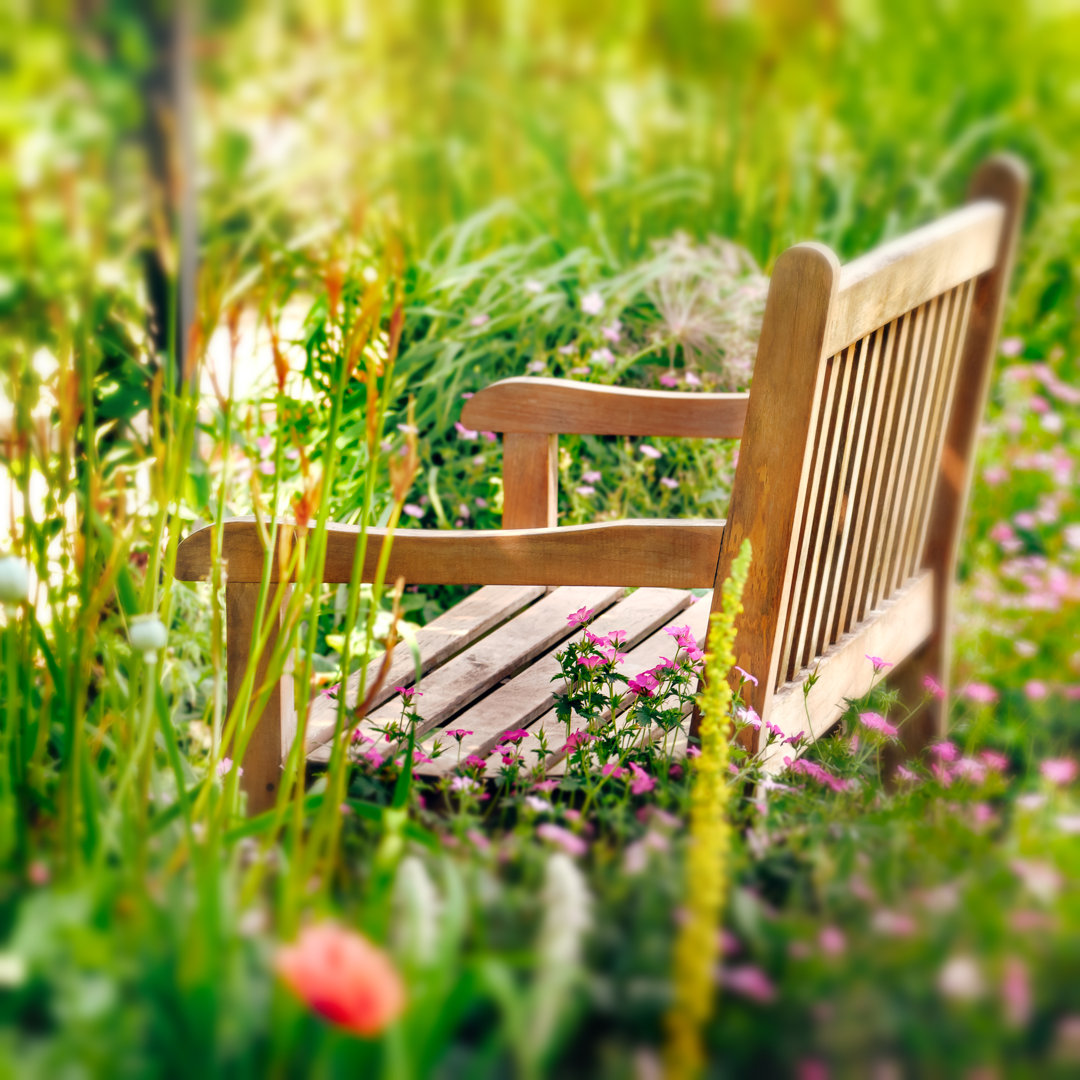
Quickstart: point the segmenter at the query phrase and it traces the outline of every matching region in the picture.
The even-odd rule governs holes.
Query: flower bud
[[[25,561],[15,556],[7,556],[0,559],[0,603],[7,605],[15,606],[29,600],[30,588],[29,568]]]
[[[154,661],[158,652],[167,644],[167,630],[156,614],[135,616],[131,620],[129,626],[129,642],[134,649],[142,653],[145,660],[149,663]]]

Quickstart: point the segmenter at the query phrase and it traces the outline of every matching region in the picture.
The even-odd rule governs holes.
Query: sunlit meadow
[[[0,1059],[3,1076],[795,1076],[1068,1076],[1080,1069],[1080,282],[1080,9],[1070,0],[887,3],[699,2],[233,2],[226,4],[15,4],[0,14]],[[460,728],[427,739],[423,680],[403,693],[400,717],[376,724],[340,687],[468,591],[413,583],[321,585],[327,525],[498,528],[502,511],[499,439],[462,423],[463,402],[495,378],[534,374],[615,385],[724,390],[749,386],[771,264],[789,243],[816,238],[848,258],[958,202],[975,163],[1002,148],[1026,160],[1034,182],[979,458],[959,578],[950,737],[896,765],[906,712],[888,686],[893,657],[866,657],[865,692],[834,733],[811,746],[765,727],[759,745],[787,766],[768,776],[744,735],[763,722],[730,691],[756,674],[729,670],[743,563],[710,635],[681,617],[660,630],[665,649],[646,667],[628,663],[618,626],[596,633],[598,612],[569,610],[553,719],[491,738]],[[737,443],[576,436],[560,440],[560,524],[624,517],[724,517]],[[308,526],[280,590],[267,555],[257,605],[285,611],[263,673],[249,666],[231,710],[225,680],[225,565],[216,538],[208,582],[175,580],[177,543],[197,526],[254,513],[270,552],[278,518]],[[248,816],[240,764],[257,715],[290,663],[301,733],[316,703],[337,717],[322,766],[287,755],[275,806]],[[686,739],[693,704],[702,708],[701,741]]]

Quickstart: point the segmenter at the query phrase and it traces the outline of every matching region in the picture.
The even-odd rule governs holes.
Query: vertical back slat
[[[949,294],[931,299],[926,306],[925,332],[912,357],[913,377],[909,412],[900,460],[895,464],[899,471],[893,514],[893,527],[890,534],[880,590],[880,598],[885,599],[895,591],[904,577],[902,565],[910,531],[918,462],[926,441],[926,426],[933,398],[935,380],[951,306]]]
[[[858,607],[853,619],[856,623],[862,621],[877,602],[876,587],[881,571],[881,563],[887,540],[887,531],[890,526],[889,515],[895,488],[895,471],[893,467],[906,412],[906,397],[910,371],[907,362],[910,340],[913,335],[918,340],[921,321],[917,310],[901,317],[896,346],[891,354],[889,394],[878,464],[880,483],[872,510],[872,524],[866,556],[866,571],[863,589],[858,599]]]
[[[748,704],[764,716],[775,689],[779,657],[779,637],[783,632],[793,580],[793,558],[810,482],[810,441],[820,422],[825,365],[821,363],[840,271],[837,256],[820,244],[800,244],[784,253],[775,266],[769,290],[740,455],[716,575],[718,585],[724,582],[745,538],[751,542],[753,559],[743,598],[735,647],[736,663],[756,676],[758,683],[744,692]],[[713,610],[719,610],[721,588],[714,589]]]
[[[795,547],[795,566],[777,677],[780,683],[787,680],[798,667],[798,657],[802,650],[806,619],[811,598],[811,584],[814,568],[809,554],[819,547],[830,475],[830,451],[833,446],[841,393],[840,385],[844,370],[840,357],[829,357],[824,364],[823,400],[813,446],[810,450],[809,488],[800,519],[798,537]]]
[[[959,288],[949,337],[946,343],[946,361],[940,380],[940,392],[932,419],[930,435],[927,441],[927,452],[922,467],[916,499],[917,514],[911,532],[911,543],[907,556],[908,574],[913,573],[922,565],[931,508],[932,485],[940,462],[945,433],[945,424],[953,406],[963,344],[966,339],[975,287],[975,281],[968,281]]]
[[[831,514],[834,522],[833,542],[827,555],[829,588],[819,608],[814,630],[816,655],[822,653],[829,643],[836,640],[836,613],[848,584],[848,554],[858,501],[865,479],[862,469],[866,448],[871,436],[870,426],[874,406],[877,371],[872,360],[877,354],[880,331],[875,331],[858,343],[850,420],[852,431],[845,447],[845,453],[841,468],[841,492]]]
[[[828,641],[835,641],[845,632],[844,611],[853,586],[859,540],[864,531],[866,503],[872,480],[867,463],[872,460],[877,434],[877,419],[881,404],[881,366],[880,361],[882,342],[889,329],[883,326],[864,339],[860,361],[863,373],[863,381],[858,400],[857,432],[843,508],[842,531],[836,557],[836,587],[832,593],[823,624],[823,633]]]
[[[888,466],[889,493],[885,505],[885,526],[882,546],[875,562],[871,609],[876,609],[891,591],[891,569],[897,545],[897,535],[903,526],[900,516],[905,481],[914,439],[917,435],[915,420],[919,403],[918,394],[921,382],[921,363],[928,341],[932,335],[938,306],[935,298],[913,312],[913,329],[904,358],[903,386],[898,403],[898,416],[897,429]]]
[[[838,415],[834,430],[828,466],[829,473],[828,494],[823,509],[818,546],[812,556],[813,581],[812,600],[807,606],[802,645],[797,661],[799,667],[805,666],[819,651],[819,634],[825,608],[834,589],[834,560],[837,538],[842,529],[842,507],[846,474],[857,429],[853,418],[857,410],[857,397],[861,387],[861,358],[862,340],[848,348],[843,355],[843,384],[838,403]]]

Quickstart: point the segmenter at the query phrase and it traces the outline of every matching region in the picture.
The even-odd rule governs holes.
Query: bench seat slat
[[[486,633],[519,613],[546,591],[543,586],[484,586],[418,630],[415,636],[415,645],[420,654],[422,672],[426,673],[471,645]],[[417,674],[413,649],[409,642],[402,641],[395,647],[389,671],[381,689],[372,702],[376,707],[393,696],[395,686],[411,686]],[[309,754],[332,737],[336,722],[337,700],[320,694],[310,705],[307,742]],[[356,706],[361,673],[356,672],[347,679],[345,692],[348,707]],[[381,657],[368,665],[365,685],[370,688],[382,663]]]
[[[465,729],[474,732],[462,740],[459,754],[462,760],[470,754],[485,754],[494,746],[499,736],[507,730],[525,728],[553,706],[558,684],[551,680],[561,671],[555,653],[567,645],[565,640],[524,670],[453,718],[446,726]],[[591,632],[599,636],[621,629],[626,631],[627,637],[623,650],[636,645],[660,626],[674,620],[693,600],[693,595],[685,590],[638,589],[603,613],[592,625]],[[424,773],[445,775],[453,772],[459,759],[457,741],[442,738],[445,751]],[[581,635],[579,630],[570,635],[576,640]],[[438,738],[442,732],[434,731],[431,737]]]
[[[500,628],[498,633],[487,636],[434,671],[424,681],[417,707],[421,719],[417,726],[417,737],[447,722],[497,684],[567,637],[573,631],[567,622],[567,614],[583,606],[603,611],[625,594],[622,587],[588,587],[570,586],[554,590],[528,610],[527,617],[514,619]],[[387,726],[399,718],[401,711],[401,695],[395,695],[369,714],[359,727],[369,737],[380,738],[373,728]]]

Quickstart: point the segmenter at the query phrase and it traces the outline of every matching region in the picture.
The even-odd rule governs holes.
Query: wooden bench
[[[873,654],[894,663],[891,680],[912,705],[923,700],[925,675],[947,687],[950,662],[950,598],[978,428],[986,397],[1026,188],[1026,172],[1016,160],[998,156],[977,170],[965,207],[843,266],[829,249],[813,242],[792,247],[775,263],[750,394],[697,394],[623,389],[537,378],[509,378],[474,395],[462,414],[466,426],[503,433],[505,502],[503,531],[398,531],[393,538],[388,580],[486,585],[418,633],[423,659],[422,729],[468,728],[465,751],[489,749],[504,729],[552,724],[554,652],[570,633],[566,615],[584,605],[601,611],[599,627],[626,629],[631,674],[658,661],[665,625],[677,618],[703,637],[711,602],[690,592],[722,581],[744,538],[752,540],[753,560],[736,647],[739,665],[758,678],[747,703],[788,734],[807,728],[817,738],[840,717],[846,699],[866,692]],[[727,521],[621,521],[556,529],[557,433],[735,438],[742,440]],[[257,591],[265,556],[254,522],[234,519],[224,527],[229,704],[249,656]],[[246,752],[244,782],[252,812],[274,800],[283,750],[293,729],[291,678],[285,678],[272,696]],[[413,657],[399,644],[384,688],[372,704],[372,719],[399,715],[394,688],[414,681]],[[323,581],[349,581],[358,530],[331,526]],[[176,577],[196,581],[210,572],[209,526],[180,544]],[[336,704],[316,697],[308,720],[308,752],[325,760]],[[912,751],[943,731],[945,704],[936,698],[904,728]],[[371,530],[363,580],[375,575],[381,530]],[[436,763],[451,769],[456,754]]]

